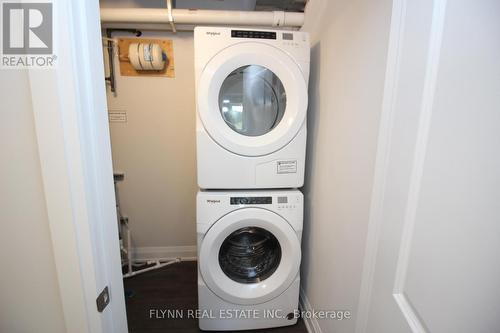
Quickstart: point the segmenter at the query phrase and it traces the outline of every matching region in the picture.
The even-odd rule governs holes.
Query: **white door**
[[[208,287],[218,296],[230,302],[237,304],[258,304],[269,301],[283,293],[295,279],[299,271],[301,252],[299,239],[290,224],[279,215],[268,210],[260,208],[244,208],[232,212],[219,219],[207,232],[202,242],[199,261],[201,274]]]
[[[272,46],[263,43],[246,42],[228,47],[214,56],[205,67],[199,81],[197,97],[198,111],[201,120],[208,133],[219,145],[236,154],[247,156],[259,156],[269,154],[280,149],[293,139],[304,124],[307,110],[307,84],[297,63],[286,53]]]
[[[407,0],[395,0],[384,111],[382,120],[371,221],[361,296],[357,332],[403,333],[408,332],[461,333],[500,332],[500,153],[500,1],[496,0]]]
[[[127,326],[113,183],[112,163],[106,99],[99,7],[98,0],[82,1],[53,1],[53,15],[54,67],[50,69],[29,68],[31,95],[45,196],[60,295],[67,332],[124,333],[128,331]],[[37,283],[36,270],[33,271],[33,283]]]

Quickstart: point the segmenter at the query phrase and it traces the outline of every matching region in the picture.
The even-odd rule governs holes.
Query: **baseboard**
[[[184,261],[195,260],[197,259],[197,248],[195,244],[191,246],[177,246],[155,247],[137,247],[133,249],[133,258],[136,260],[167,260],[179,258]]]
[[[322,333],[322,331],[318,321],[316,318],[308,318],[307,316],[303,316],[303,319],[308,332],[311,333]],[[314,310],[311,305],[303,289],[301,287],[300,289],[299,305],[301,311],[312,311]]]

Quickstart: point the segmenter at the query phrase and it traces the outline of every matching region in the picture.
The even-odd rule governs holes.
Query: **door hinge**
[[[98,312],[103,312],[103,311],[109,303],[110,301],[108,287],[107,285],[99,295],[96,300],[97,308]]]

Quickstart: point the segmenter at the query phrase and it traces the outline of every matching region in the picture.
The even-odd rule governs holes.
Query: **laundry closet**
[[[147,8],[147,2],[134,4],[135,8],[119,2],[101,0],[101,13],[109,119],[126,304],[130,330],[146,331],[158,323],[166,328],[177,321],[186,329],[219,330],[242,330],[292,326],[296,332],[306,332],[304,323],[298,314],[304,199],[299,189],[304,185],[307,130],[308,87],[310,64],[310,42],[308,32],[299,31],[304,19],[305,2],[299,1],[205,1],[168,1],[166,8]],[[174,291],[164,285],[176,286]],[[165,312],[174,317],[164,318]],[[143,318],[146,312],[152,318]]]
[[[472,120],[455,123],[439,117],[456,117],[448,105],[431,117],[432,108],[465,98],[474,101],[474,94],[455,91],[455,62],[465,50],[454,43],[461,36],[485,27],[468,20],[471,31],[461,29],[467,7],[486,13],[486,6],[444,1],[293,0],[222,1],[124,1],[100,0],[100,14],[108,116],[111,142],[125,302],[129,332],[202,331],[345,332],[393,332],[427,331],[433,300],[426,299],[419,282],[426,280],[431,291],[455,279],[444,267],[455,262],[450,253],[439,253],[445,238],[427,239],[440,233],[440,223],[452,223],[453,218],[435,220],[443,212],[434,203],[449,200],[449,207],[457,207],[454,197],[461,192],[456,180],[440,168],[458,157],[443,158],[469,145],[465,140],[458,148],[434,150],[453,143],[441,135],[451,130],[465,134],[458,124],[474,124]],[[470,38],[477,52],[493,67],[485,40]],[[466,172],[475,166],[455,162],[450,169]],[[464,310],[451,298],[445,303],[457,313]],[[477,188],[486,203],[493,189]],[[444,327],[456,327],[454,320],[436,319]],[[478,79],[476,83],[486,95],[485,81]],[[428,269],[430,258],[443,261]],[[434,276],[421,274],[435,270],[441,273]],[[456,102],[453,108],[458,110],[466,104]],[[459,206],[473,208],[475,201]],[[477,67],[463,74],[481,72]],[[449,180],[446,186],[438,186],[443,179]],[[495,118],[486,113],[482,119]]]
[[[0,281],[0,332],[101,333],[217,332],[358,333],[441,333],[500,332],[500,271],[497,258],[500,251],[500,157],[500,2],[496,0],[93,0],[78,1],[50,0],[32,1],[10,0],[1,2],[0,85],[1,168],[0,247],[2,274]]]

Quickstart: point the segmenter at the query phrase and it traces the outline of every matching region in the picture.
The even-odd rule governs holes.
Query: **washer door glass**
[[[250,283],[256,283],[265,280],[273,274],[279,265],[281,260],[281,248],[279,243],[275,236],[267,230],[257,227],[245,227],[237,230],[232,233],[225,239],[220,248],[219,255],[219,263],[222,270],[228,277],[237,282],[249,284]]]
[[[207,287],[217,296],[234,304],[254,305],[266,302],[282,294],[296,279],[298,275],[301,255],[300,242],[296,231],[285,219],[276,213],[260,208],[249,207],[235,210],[225,215],[215,222],[205,233],[199,251],[199,268],[200,274]]]
[[[286,95],[284,87],[279,78],[270,70],[264,67],[257,65],[248,65],[239,68],[231,72],[223,82],[219,94],[219,108],[223,118],[229,127],[238,133],[247,136],[258,136],[263,135],[269,132],[279,124],[284,115],[286,104]]]

